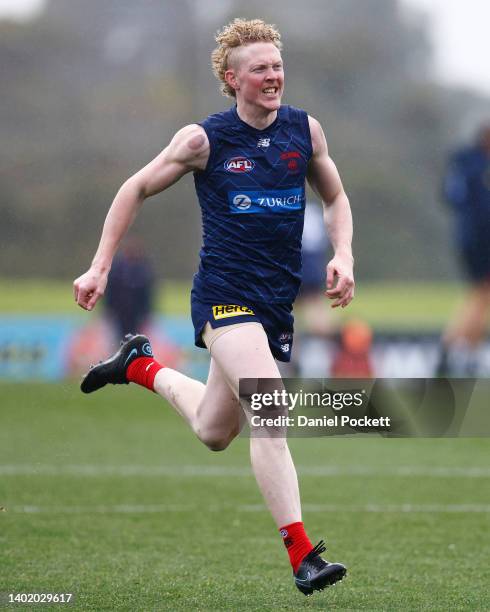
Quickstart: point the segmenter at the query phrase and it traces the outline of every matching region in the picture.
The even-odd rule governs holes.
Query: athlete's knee
[[[210,425],[199,427],[196,432],[199,439],[212,451],[224,451],[236,437],[237,437],[241,430],[241,423],[238,422],[232,425],[227,428],[210,426]]]
[[[232,440],[224,439],[212,439],[209,441],[205,442],[206,445],[208,449],[214,452],[218,452],[226,450],[226,449],[229,445],[231,441]]]
[[[212,451],[217,452],[225,450],[236,436],[237,434],[233,431],[224,433],[224,432],[215,431],[211,430],[201,430],[197,432],[197,434],[199,439]]]

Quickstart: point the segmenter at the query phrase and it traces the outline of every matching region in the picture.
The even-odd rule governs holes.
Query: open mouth
[[[262,91],[266,96],[270,97],[274,97],[278,94],[279,90],[279,88],[277,87],[268,87],[262,90]]]

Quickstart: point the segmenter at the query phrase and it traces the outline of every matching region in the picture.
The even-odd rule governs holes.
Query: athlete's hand
[[[353,259],[351,255],[347,254],[336,254],[328,264],[326,270],[327,273],[326,280],[327,289],[325,294],[329,299],[334,300],[330,307],[334,308],[340,306],[344,308],[353,300],[355,287],[353,272]]]
[[[87,272],[75,280],[73,284],[75,300],[79,306],[89,311],[93,309],[99,298],[103,296],[107,283],[108,273],[99,271],[91,267]]]

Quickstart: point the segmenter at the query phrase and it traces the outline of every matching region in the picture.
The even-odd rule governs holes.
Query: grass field
[[[107,388],[93,396],[82,396],[76,385],[1,384],[0,389],[0,511],[0,592],[74,592],[76,601],[68,610],[274,610],[489,610],[490,495],[487,439],[432,440],[332,439],[297,439],[290,442],[301,477],[305,524],[313,539],[326,538],[329,558],[345,562],[350,569],[347,581],[307,599],[293,587],[287,556],[250,473],[247,440],[239,438],[225,453],[212,453],[201,447],[184,425],[158,397],[135,388]],[[64,608],[42,606],[43,610]]]
[[[464,296],[464,286],[460,284],[439,283],[374,283],[367,285],[359,285],[356,290],[356,298],[346,311],[336,311],[335,315],[341,319],[349,317],[360,317],[378,329],[440,329],[447,321]],[[72,293],[71,281],[18,280],[0,279],[0,314],[58,314],[88,316],[75,306]],[[157,298],[157,311],[167,315],[190,315],[189,297],[190,287],[188,283],[176,282],[168,282],[160,288]],[[327,300],[325,309],[329,310]]]

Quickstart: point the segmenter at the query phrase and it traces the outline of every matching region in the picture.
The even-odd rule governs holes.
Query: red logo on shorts
[[[224,165],[225,170],[235,173],[244,173],[252,171],[255,165],[253,161],[245,157],[235,157],[226,161]]]

